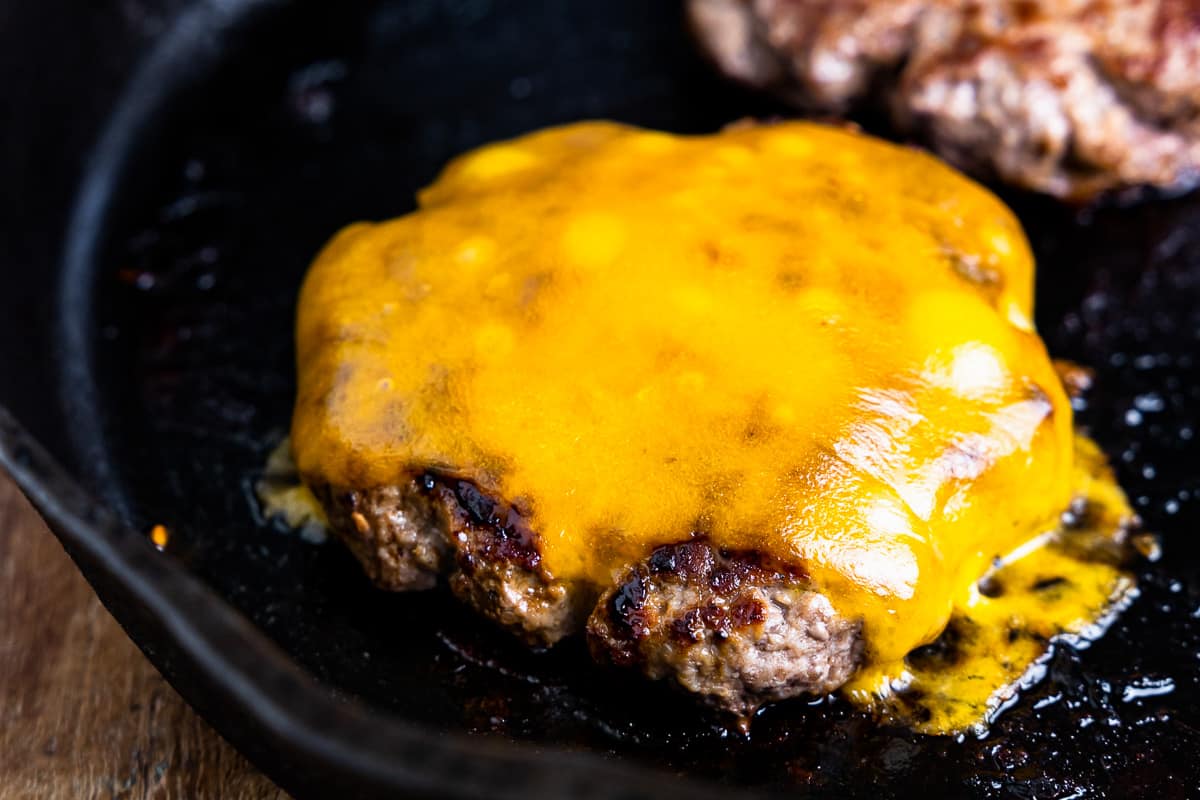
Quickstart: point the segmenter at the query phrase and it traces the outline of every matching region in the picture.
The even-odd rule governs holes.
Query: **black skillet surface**
[[[710,131],[735,118],[781,111],[718,81],[692,52],[674,2],[553,3],[428,0],[330,4],[198,3],[160,41],[113,111],[77,196],[52,309],[25,276],[0,304],[4,376],[0,395],[116,517],[136,532],[164,522],[173,534],[165,557],[87,503],[0,417],[0,457],[22,480],[120,620],[193,703],[287,788],[300,795],[371,794],[404,787],[423,794],[629,796],[685,792],[667,771],[700,781],[687,795],[725,784],[813,797],[1188,797],[1200,794],[1200,413],[1200,197],[1076,215],[1044,201],[1012,196],[1041,260],[1038,322],[1054,353],[1097,368],[1096,384],[1078,417],[1105,446],[1150,529],[1161,532],[1165,557],[1141,570],[1142,595],[1101,642],[1086,649],[1056,646],[1042,681],[1004,714],[986,739],[955,741],[881,728],[836,700],[784,703],[761,713],[746,740],[669,691],[593,667],[578,641],[535,655],[481,625],[441,591],[412,596],[376,593],[341,548],[310,543],[258,519],[248,490],[254,474],[287,426],[293,389],[291,323],[296,289],[312,254],[344,223],[399,215],[448,158],[470,147],[553,123],[600,116],[677,131]],[[325,688],[313,686],[223,605],[240,611]],[[47,255],[14,252],[48,268]],[[185,572],[213,590],[223,603],[192,584]],[[38,357],[45,341],[57,357]]]

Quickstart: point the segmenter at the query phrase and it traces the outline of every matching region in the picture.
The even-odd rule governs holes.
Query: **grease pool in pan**
[[[1147,527],[1162,534],[1166,558],[1143,569],[1141,597],[1101,642],[1082,652],[1060,645],[1047,665],[1047,676],[981,740],[931,739],[879,726],[834,700],[782,704],[759,715],[749,741],[731,735],[687,701],[653,685],[593,668],[578,641],[535,655],[481,625],[443,592],[395,596],[374,592],[341,549],[313,544],[256,522],[242,490],[288,422],[293,388],[291,326],[296,288],[312,254],[345,221],[398,215],[447,158],[476,144],[556,122],[596,115],[680,131],[711,130],[732,119],[776,111],[713,78],[689,47],[674,4],[630,2],[605,4],[357,3],[343,7],[336,19],[298,8],[265,21],[214,71],[180,94],[140,143],[134,168],[117,187],[122,213],[112,228],[98,294],[100,395],[115,479],[112,498],[138,526],[171,522],[172,551],[322,680],[365,701],[427,724],[616,754],[723,781],[783,788],[802,786],[833,797],[937,792],[988,797],[1152,794],[1185,797],[1200,780],[1194,754],[1200,743],[1200,550],[1194,534],[1200,517],[1200,199],[1096,211],[1086,221],[1048,202],[1012,197],[1040,256],[1038,323],[1053,352],[1097,368],[1096,388],[1079,404],[1080,419],[1105,446]]]

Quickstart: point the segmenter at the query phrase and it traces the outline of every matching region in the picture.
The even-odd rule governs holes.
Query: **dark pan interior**
[[[1079,408],[1079,417],[1106,448],[1150,529],[1162,534],[1165,557],[1141,571],[1142,595],[1103,640],[1087,649],[1057,646],[1039,683],[981,741],[926,738],[879,726],[836,700],[783,703],[760,713],[747,740],[671,692],[593,667],[579,641],[531,654],[460,609],[444,591],[395,596],[373,591],[340,547],[310,543],[258,518],[249,489],[257,470],[288,425],[293,387],[291,327],[295,293],[311,256],[342,224],[402,214],[449,156],[485,142],[575,118],[606,117],[675,131],[710,131],[744,115],[765,116],[782,111],[715,78],[690,47],[676,3],[639,0],[567,3],[424,0],[277,6],[214,35],[191,75],[168,85],[150,118],[121,120],[91,174],[110,211],[99,231],[82,226],[73,233],[61,299],[59,343],[84,360],[63,361],[60,390],[74,428],[74,460],[89,465],[94,485],[131,525],[144,530],[161,521],[172,530],[169,553],[256,623],[310,672],[337,691],[428,726],[614,755],[738,785],[808,789],[815,796],[1188,797],[1200,783],[1200,543],[1200,364],[1200,197],[1078,214],[1025,196],[1011,197],[1035,243],[1040,262],[1038,322],[1054,353],[1096,368],[1096,386]]]

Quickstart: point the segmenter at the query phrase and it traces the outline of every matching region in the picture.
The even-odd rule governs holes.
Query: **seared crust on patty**
[[[457,598],[533,645],[551,645],[567,635],[583,631],[586,611],[595,602],[586,625],[589,647],[596,660],[640,669],[654,679],[670,677],[714,706],[745,718],[762,704],[799,695],[829,693],[847,680],[861,663],[860,623],[839,617],[825,596],[812,589],[804,572],[753,551],[725,552],[700,539],[658,548],[597,599],[591,588],[558,581],[543,568],[538,539],[515,504],[495,500],[469,481],[424,474],[398,485],[365,490],[316,487],[314,492],[325,508],[334,534],[346,544],[375,584],[392,591],[429,589],[444,574]]]
[[[708,703],[746,718],[763,704],[800,695],[829,693],[847,681],[862,661],[861,625],[838,616],[824,595],[812,589],[804,572],[752,551],[731,552],[719,550],[701,539],[657,548],[646,560],[632,568],[622,581],[602,596],[587,623],[588,643],[595,659],[623,666],[637,666],[652,679],[674,678],[682,687],[703,697]]]
[[[910,0],[688,0],[693,25],[711,57],[725,73],[745,83],[774,92],[799,107],[821,113],[844,113],[873,100],[888,108],[900,128],[924,138],[941,155],[961,167],[1064,198],[1085,199],[1105,191],[1146,184],[1174,191],[1194,186],[1200,176],[1200,5],[1196,0],[1150,0],[1137,4],[1093,0],[997,0],[933,2]]]
[[[486,616],[535,645],[551,645],[579,628],[585,608],[582,589],[570,586],[552,577],[543,567],[537,535],[528,528],[523,514],[511,505],[494,500],[467,481],[453,480],[446,483],[427,475],[421,479],[432,503],[447,514],[449,537],[455,553],[455,567],[449,574],[449,584],[457,597]]]
[[[580,605],[581,593],[554,579],[543,568],[535,534],[527,528],[520,513],[511,506],[493,500],[468,481],[423,474],[399,485],[364,490],[316,486],[313,491],[324,507],[334,533],[361,563],[369,578],[381,588],[394,591],[429,589],[444,574],[457,597],[532,645],[549,646],[581,626],[584,607]]]

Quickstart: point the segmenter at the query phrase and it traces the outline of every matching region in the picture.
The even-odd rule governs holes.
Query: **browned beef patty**
[[[941,155],[962,168],[1066,199],[1086,200],[1102,192],[1145,184],[1174,191],[1193,187],[1200,178],[1200,0],[1144,0],[1140,2],[1054,0],[689,0],[690,15],[700,40],[722,70],[738,80],[781,95],[800,108],[823,114],[842,114],[868,103],[882,103],[900,129],[926,141]]]
[[[533,645],[548,645],[586,628],[591,653],[600,661],[638,669],[654,679],[669,678],[719,708],[747,717],[761,704],[800,695],[833,691],[851,676],[861,661],[860,624],[837,616],[826,597],[812,589],[802,569],[777,562],[757,552],[723,552],[702,539],[659,547],[596,599],[594,588],[557,581],[542,565],[537,534],[529,530],[518,507],[486,495],[468,481],[421,475],[401,485],[367,490],[314,487],[334,530],[378,586],[391,590],[426,590],[443,574],[459,599]]]

